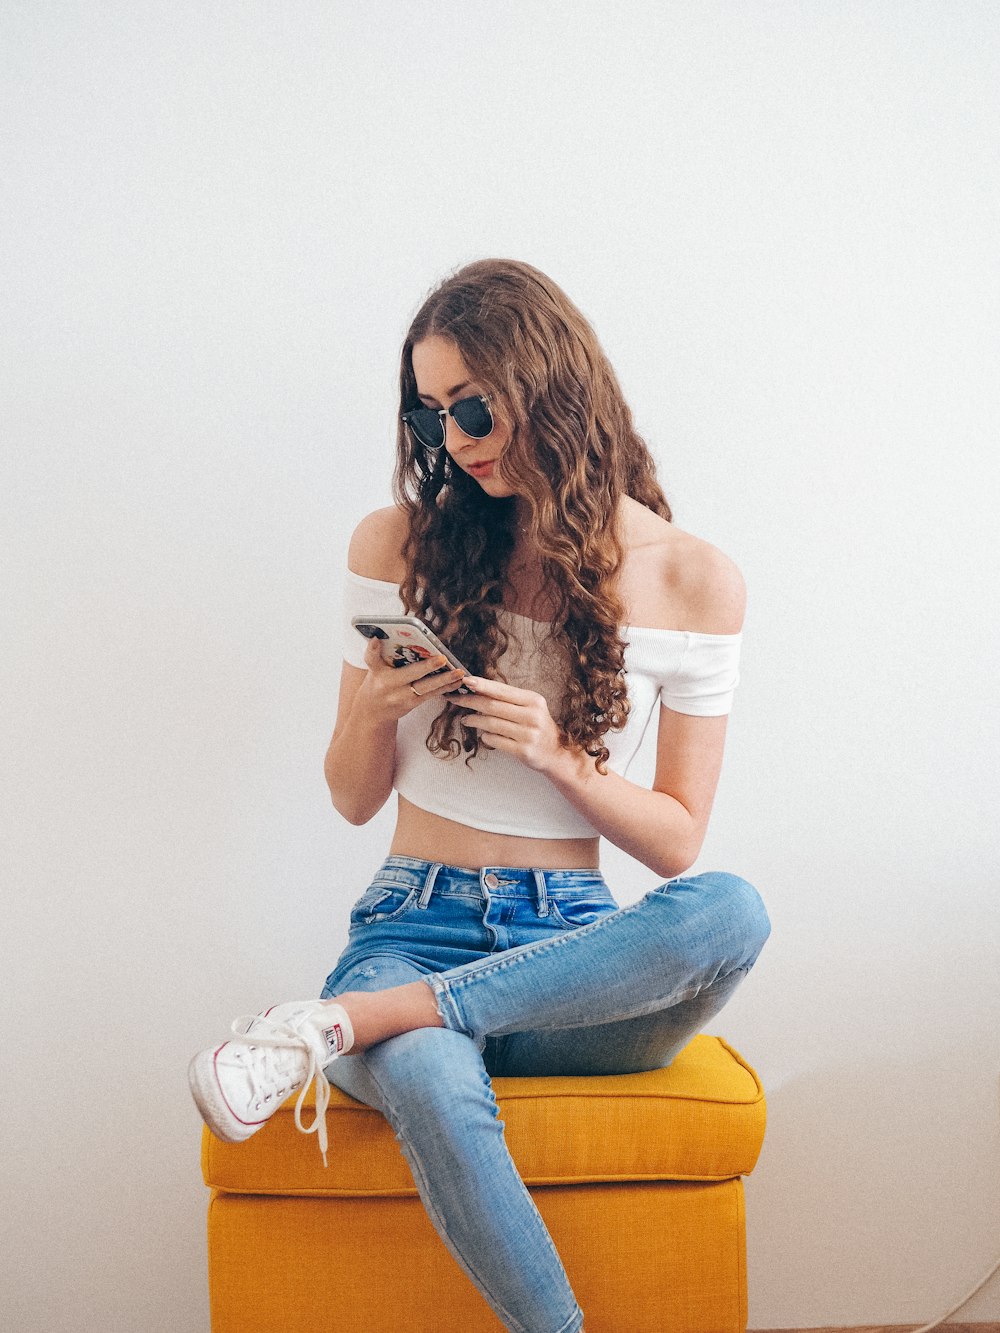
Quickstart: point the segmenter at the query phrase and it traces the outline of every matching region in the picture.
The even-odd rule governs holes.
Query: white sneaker
[[[351,1049],[354,1034],[346,1011],[339,1005],[316,1000],[279,1004],[261,1014],[238,1018],[231,1024],[235,1039],[197,1054],[188,1065],[191,1093],[206,1124],[217,1137],[228,1142],[242,1142],[261,1128],[287,1097],[299,1089],[295,1110],[295,1126],[304,1133],[315,1133],[326,1166],[327,1138],[325,1117],[329,1099],[329,1084],[322,1070],[333,1059]],[[301,1110],[308,1087],[315,1079],[317,1116],[309,1127],[302,1123]]]

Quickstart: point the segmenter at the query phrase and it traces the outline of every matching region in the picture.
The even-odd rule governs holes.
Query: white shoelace
[[[249,1045],[280,1050],[304,1051],[308,1057],[306,1076],[298,1095],[294,1115],[296,1127],[301,1132],[307,1134],[315,1133],[323,1159],[324,1167],[328,1166],[327,1157],[328,1139],[326,1121],[326,1114],[330,1098],[330,1087],[312,1044],[290,1024],[276,1021],[262,1015],[245,1015],[234,1020],[231,1027],[233,1034]],[[316,1113],[313,1122],[307,1126],[302,1121],[302,1107],[309,1088],[314,1082]],[[265,1063],[264,1078],[270,1078],[276,1071],[281,1077],[286,1073],[284,1069],[272,1070]],[[242,1025],[253,1025],[254,1029],[250,1034]],[[260,1031],[262,1024],[270,1031]],[[322,1041],[317,1031],[317,1045]],[[251,1075],[255,1093],[257,1089]]]

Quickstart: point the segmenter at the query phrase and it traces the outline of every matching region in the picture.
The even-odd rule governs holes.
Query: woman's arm
[[[324,761],[324,772],[334,806],[350,823],[358,825],[366,823],[383,807],[391,792],[395,761],[396,719],[377,716],[368,706],[362,694],[369,673],[344,662],[342,669],[337,721]]]
[[[396,750],[396,730],[399,719],[430,698],[435,698],[456,687],[465,674],[460,669],[436,674],[447,661],[442,655],[397,668],[383,661],[378,641],[370,640],[365,652],[366,670],[343,664],[337,723],[325,758],[324,771],[334,806],[352,824],[365,824],[383,807],[392,790]]]
[[[448,665],[443,657],[432,657],[404,667],[393,667],[382,657],[378,640],[372,639],[363,653],[367,671],[345,663],[340,677],[340,703],[337,707],[337,720],[323,767],[333,804],[350,824],[364,824],[383,807],[392,791],[392,778],[396,768],[396,723],[409,712],[459,684],[464,670],[439,671]]]
[[[337,719],[324,764],[325,776],[335,808],[352,824],[365,824],[383,807],[392,790],[396,752],[396,731],[398,720],[427,699],[454,687],[464,673],[450,672],[432,680],[423,680],[446,662],[443,657],[395,668],[383,661],[377,641],[371,640],[365,651],[366,670],[343,663]],[[349,568],[359,575],[398,583],[401,576],[401,547],[405,529],[405,516],[397,508],[387,508],[368,515],[354,531],[348,553]],[[418,696],[410,689],[416,685]]]
[[[598,773],[593,759],[578,749],[564,749],[543,695],[483,678],[467,677],[466,682],[475,692],[474,697],[462,697],[462,706],[476,711],[465,718],[466,725],[477,728],[488,745],[514,755],[531,768],[544,774],[601,835],[667,879],[677,876],[694,864],[703,842],[721,768],[727,717],[689,717],[660,706],[656,773],[650,790],[612,772]]]
[[[549,779],[601,834],[667,880],[681,874],[695,862],[703,843],[721,769],[727,717],[689,717],[661,706],[657,748],[657,767],[651,791],[615,773],[600,774],[589,756],[562,748],[547,772]]]

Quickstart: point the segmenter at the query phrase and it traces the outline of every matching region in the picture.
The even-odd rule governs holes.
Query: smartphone
[[[422,621],[415,617],[372,615],[353,617],[351,623],[366,639],[380,639],[383,659],[392,666],[400,668],[441,654],[451,666],[442,667],[429,674],[436,675],[455,667],[471,674]],[[469,694],[474,692],[461,683],[457,683],[452,693]]]

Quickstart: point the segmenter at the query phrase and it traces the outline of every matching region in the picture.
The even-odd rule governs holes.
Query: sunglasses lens
[[[485,438],[491,433],[494,423],[488,404],[480,397],[470,397],[454,405],[452,414],[459,427],[467,436],[477,439]]]
[[[417,408],[407,414],[407,421],[413,433],[420,443],[426,447],[432,449],[440,448],[444,442],[444,428],[441,419],[435,410],[424,408]]]

